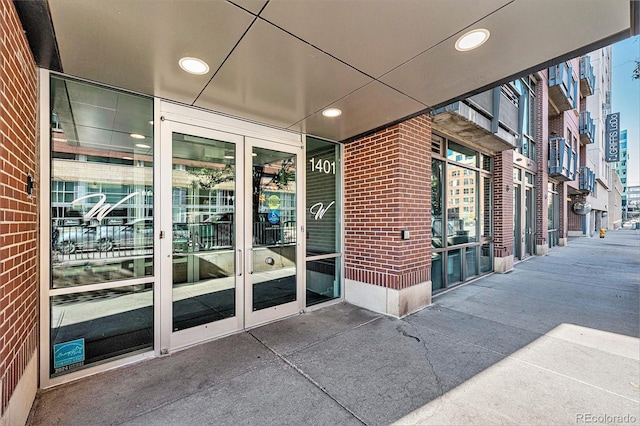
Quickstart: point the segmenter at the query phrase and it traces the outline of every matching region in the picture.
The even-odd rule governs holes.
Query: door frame
[[[304,140],[301,134],[273,128],[161,100],[156,98],[154,108],[155,135],[154,140],[157,166],[154,171],[157,195],[154,199],[154,210],[157,223],[154,238],[157,248],[154,257],[156,283],[154,321],[154,346],[156,355],[162,355],[207,341],[215,339],[301,312],[305,305],[305,267],[304,263],[305,241],[302,237],[306,219],[304,192],[305,173]],[[171,139],[174,128],[183,133],[236,143],[236,192],[244,192],[242,202],[236,202],[235,241],[236,262],[240,264],[236,269],[236,313],[234,317],[176,332],[172,332],[172,288],[173,284],[172,273],[173,262],[162,262],[172,258],[172,163],[172,152]],[[258,146],[297,154],[296,177],[296,248],[297,300],[288,304],[278,305],[277,309],[267,308],[251,316],[251,305],[246,305],[251,293],[244,290],[250,279],[247,274],[251,259],[246,241],[251,241],[252,223],[246,219],[251,215],[251,198],[245,195],[250,194],[252,162],[251,149],[254,143]],[[162,232],[166,238],[159,238]]]

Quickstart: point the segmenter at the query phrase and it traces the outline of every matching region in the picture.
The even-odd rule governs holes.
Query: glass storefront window
[[[307,306],[310,306],[340,297],[340,257],[334,257],[315,260],[310,260],[306,262],[307,302]]]
[[[484,175],[480,175],[480,187],[482,191],[482,195],[479,199],[479,214],[480,236],[483,238],[489,238],[493,235],[492,226],[492,205],[493,183],[492,178],[488,176]]]
[[[477,151],[476,151],[454,142],[449,141],[447,145],[448,149],[447,152],[447,156],[448,160],[472,166],[476,166]]]
[[[50,137],[51,198],[49,209],[51,222],[49,304],[50,309],[49,374],[54,377],[116,359],[152,349],[154,340],[153,277],[154,226],[153,137],[153,100],[148,98],[58,76],[52,75],[50,79],[51,132]]]
[[[432,291],[443,289],[445,285],[443,278],[443,253],[434,252],[432,254],[431,267]]]
[[[472,247],[468,247],[465,249],[465,253],[466,273],[465,278],[468,279],[478,275],[478,258],[477,253],[479,247],[476,246]]]
[[[98,364],[104,361],[146,350],[153,346],[153,285],[149,283],[139,285],[119,287],[107,290],[100,290],[53,296],[50,301],[51,313],[51,335],[50,375],[54,377]]]
[[[488,172],[492,172],[493,170],[493,157],[485,154],[481,154],[481,168],[486,171]]]
[[[436,248],[440,248],[444,247],[444,241],[449,233],[446,226],[443,226],[444,186],[444,162],[433,158],[432,163],[431,197],[432,231],[432,247]]]
[[[153,103],[151,99],[56,76],[51,76],[51,214],[52,224],[51,247],[52,288],[87,285],[153,275]]]
[[[340,224],[341,204],[340,200],[341,164],[340,145],[307,136],[306,145],[306,252],[307,261],[306,288],[306,299],[309,306],[340,297],[340,263],[341,245]]]
[[[491,272],[493,269],[493,253],[491,244],[484,244],[480,246],[480,273],[482,274]]]
[[[462,260],[462,249],[458,249],[447,252],[447,283],[449,286],[457,283],[463,281]]]
[[[449,195],[447,202],[447,239],[448,245],[453,245],[464,244],[477,241],[478,235],[478,172],[453,164],[447,164],[447,182],[450,187],[454,187],[454,193]]]
[[[492,258],[493,212],[493,181],[491,173],[493,166],[493,157],[435,135],[434,142],[439,147],[446,145],[447,159],[440,159],[436,150],[432,159],[431,194],[432,240],[431,271],[432,291],[441,290],[479,275],[492,271]]]

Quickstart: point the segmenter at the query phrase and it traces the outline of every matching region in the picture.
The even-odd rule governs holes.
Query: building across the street
[[[626,211],[629,219],[636,219],[640,217],[640,186],[627,186],[627,198]]]
[[[37,391],[148,358],[160,357],[191,346],[342,301],[399,318],[428,306],[435,294],[490,273],[506,273],[518,262],[568,244],[570,236],[594,236],[600,228],[614,229],[622,225],[623,183],[610,167],[617,113],[610,110],[611,43],[639,33],[638,2],[566,1],[531,7],[531,2],[499,0],[467,3],[463,9],[447,2],[283,2],[279,1],[183,2],[1,1],[0,151],[0,272],[2,424],[24,424]]]

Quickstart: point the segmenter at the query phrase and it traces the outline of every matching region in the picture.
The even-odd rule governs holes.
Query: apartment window
[[[519,107],[518,127],[519,139],[518,153],[519,152],[528,158],[535,159],[536,152],[535,141],[535,127],[535,82],[533,78],[527,77],[516,81],[511,85],[516,89],[519,101],[516,105],[520,106]]]

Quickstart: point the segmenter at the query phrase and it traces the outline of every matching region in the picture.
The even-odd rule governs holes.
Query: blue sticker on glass
[[[85,343],[84,338],[75,340],[54,345],[54,368],[57,368],[76,363],[85,361]]]
[[[270,210],[268,214],[268,221],[272,224],[278,224],[280,221],[280,215],[279,211],[275,210]]]

